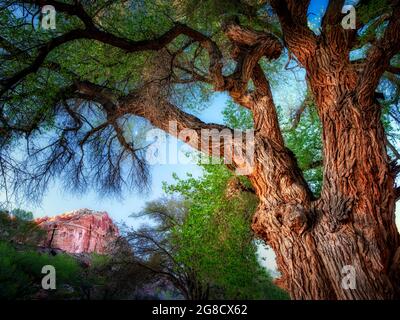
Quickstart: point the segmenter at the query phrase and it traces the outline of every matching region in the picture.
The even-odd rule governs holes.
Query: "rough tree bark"
[[[294,169],[276,174],[276,168],[285,168],[284,163],[276,163],[277,156],[256,157],[261,163],[252,180],[261,201],[253,221],[253,227],[274,249],[282,276],[279,283],[288,290],[294,299],[388,299],[398,297],[399,281],[399,236],[395,223],[394,209],[396,197],[393,189],[394,183],[385,146],[385,134],[380,119],[380,105],[373,97],[375,88],[383,70],[388,66],[393,52],[399,51],[388,44],[399,37],[399,11],[397,6],[385,34],[368,57],[363,75],[352,68],[348,55],[348,46],[352,39],[352,31],[347,32],[337,27],[325,31],[326,38],[318,43],[313,35],[303,27],[294,23],[290,16],[292,8],[274,0],[273,5],[278,13],[285,33],[285,41],[307,72],[307,77],[314,95],[323,129],[324,180],[321,198],[313,201],[308,194],[300,176],[293,176]],[[342,287],[342,268],[347,265],[353,266],[355,271],[356,289],[346,289]],[[266,142],[258,150],[257,155],[276,151]],[[332,1],[326,19],[336,19],[332,9],[338,2]],[[284,155],[283,144],[280,149]],[[397,36],[392,33],[396,28]]]
[[[9,79],[3,80],[3,93],[27,74],[36,71],[52,49],[66,42],[77,38],[94,39],[120,48],[128,52],[144,50],[159,50],[182,33],[198,43],[209,53],[210,61],[208,77],[193,74],[194,80],[211,83],[216,91],[227,91],[235,101],[253,112],[255,131],[255,157],[254,168],[249,178],[260,201],[252,223],[253,230],[269,244],[276,253],[278,268],[282,275],[278,282],[295,299],[388,299],[399,297],[400,281],[400,239],[395,223],[395,202],[398,195],[394,189],[394,173],[390,166],[385,145],[386,138],[380,118],[382,110],[373,95],[381,75],[390,67],[390,60],[400,49],[400,13],[398,1],[393,6],[393,12],[383,36],[373,44],[361,70],[349,61],[349,53],[356,40],[357,30],[344,30],[340,25],[341,18],[340,9],[345,1],[331,0],[322,23],[322,33],[317,36],[307,26],[307,0],[270,0],[271,5],[279,18],[283,33],[284,44],[271,34],[249,30],[232,22],[226,23],[223,30],[232,43],[232,58],[237,61],[237,68],[229,77],[222,73],[222,56],[217,46],[211,39],[188,27],[179,24],[164,35],[154,40],[135,42],[119,38],[98,29],[80,6],[54,4],[59,11],[78,16],[85,24],[85,30],[73,31],[43,47],[33,64]],[[285,147],[268,81],[259,64],[260,58],[274,59],[281,55],[284,45],[304,68],[323,128],[323,186],[320,198],[315,199],[303,177],[292,152]],[[223,126],[204,123],[197,118],[184,112],[167,101],[154,102],[135,92],[122,98],[114,97],[112,92],[93,84],[77,81],[71,89],[76,97],[97,102],[104,107],[110,121],[126,114],[132,114],[146,118],[154,125],[169,133],[168,121],[177,121],[178,131],[188,128],[200,133],[202,129],[228,129]],[[342,288],[343,271],[344,266],[352,266],[355,271],[356,289]],[[202,148],[198,140],[185,137],[185,141],[197,149]],[[233,156],[233,166],[241,166],[246,159]],[[248,91],[249,80],[254,82],[255,90]],[[204,150],[214,155],[215,149]],[[123,135],[119,138],[124,145]],[[169,132],[176,136],[178,132]]]

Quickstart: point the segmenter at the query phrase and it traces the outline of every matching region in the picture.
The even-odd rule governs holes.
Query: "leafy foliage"
[[[28,221],[33,220],[33,213],[29,211],[28,211],[18,208],[14,209],[11,212],[12,215],[19,219]]]
[[[12,212],[18,213],[14,216],[10,216],[8,212],[0,212],[0,240],[5,240],[14,242],[19,243],[28,244],[32,244],[34,245],[41,242],[45,235],[45,232],[37,226],[35,222],[31,221],[32,213],[19,209]]]
[[[286,295],[273,285],[270,276],[258,263],[256,253],[256,247],[250,227],[250,221],[257,202],[254,195],[247,192],[243,193],[236,188],[247,182],[242,182],[222,165],[204,165],[204,176],[200,179],[196,179],[190,176],[184,180],[176,178],[176,185],[165,185],[165,190],[170,194],[178,194],[190,203],[185,221],[173,229],[173,241],[177,246],[175,258],[182,264],[191,268],[204,283],[210,283],[213,298],[243,299],[282,298]]]
[[[61,287],[67,284],[73,284],[77,279],[79,268],[77,261],[68,255],[61,254],[54,256],[39,253],[33,249],[28,249],[18,250],[4,241],[0,241],[0,299],[28,299],[33,297],[41,288],[41,281],[44,275],[41,272],[43,266],[48,265],[54,266],[56,270],[56,286]],[[60,291],[49,292],[55,297]]]

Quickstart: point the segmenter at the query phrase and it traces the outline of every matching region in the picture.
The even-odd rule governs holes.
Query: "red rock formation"
[[[94,252],[102,254],[107,252],[107,247],[119,234],[118,229],[106,212],[97,212],[87,209],[82,209],[53,217],[46,217],[37,219],[36,221],[40,227],[47,231],[47,237],[43,245],[49,247],[60,249],[70,253]]]

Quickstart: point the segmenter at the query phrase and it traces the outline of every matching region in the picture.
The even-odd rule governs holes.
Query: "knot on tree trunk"
[[[297,235],[303,234],[310,226],[310,221],[308,211],[306,208],[299,204],[282,204],[277,206],[272,209],[267,208],[266,206],[261,204],[254,215],[252,225],[253,231],[267,241],[273,238],[272,234],[277,233],[281,234],[284,233],[289,234],[293,233]]]
[[[322,211],[329,214],[325,215],[328,219],[328,227],[330,232],[332,233],[336,232],[341,229],[342,226],[350,220],[350,218],[355,199],[344,195],[330,195],[329,199],[324,201],[324,203],[322,207]]]
[[[308,221],[306,212],[305,208],[298,204],[293,205],[291,204],[287,204],[281,207],[283,220],[283,225],[292,231],[299,235],[303,233],[307,229],[308,225]]]

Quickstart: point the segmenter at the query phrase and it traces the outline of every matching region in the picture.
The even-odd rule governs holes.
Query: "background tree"
[[[33,213],[29,211],[28,211],[18,208],[11,210],[11,213],[13,216],[22,220],[29,221],[33,220]]]
[[[169,280],[186,299],[273,299],[286,298],[285,293],[273,285],[271,277],[260,265],[257,256],[257,249],[250,226],[250,221],[257,203],[254,193],[244,192],[247,188],[222,165],[209,165],[204,167],[204,176],[198,180],[190,176],[185,180],[177,179],[176,185],[165,185],[166,192],[176,198],[164,199],[148,203],[143,212],[133,215],[137,217],[148,216],[151,220],[150,225],[128,233],[127,237],[135,250],[136,256],[142,257],[141,263],[145,265],[159,277]]]
[[[72,288],[78,281],[80,269],[77,260],[66,254],[61,254],[54,256],[47,254],[42,254],[35,248],[27,248],[20,247],[16,248],[12,245],[4,241],[0,241],[0,299],[17,300],[25,299],[56,298],[62,298],[67,299],[74,296],[62,287],[67,285]],[[57,276],[57,286],[58,290],[52,291],[47,291],[42,297],[40,296],[41,286],[41,282],[44,276],[41,272],[44,265],[51,265],[56,268]]]
[[[29,246],[35,246],[43,241],[46,235],[46,233],[33,221],[24,219],[25,215],[24,213],[22,218],[19,216],[12,216],[6,211],[0,211],[0,241],[12,242],[22,244]],[[18,212],[26,213],[27,212],[21,209]]]
[[[151,273],[146,269],[137,264],[131,249],[124,246],[114,244],[115,246],[113,251],[107,255],[92,254],[88,256],[78,257],[81,267],[72,283],[76,298],[87,300],[105,300],[128,299],[146,299],[155,297],[148,296],[144,289],[145,286],[152,284]]]
[[[261,266],[258,260],[256,241],[250,227],[251,219],[257,204],[257,200],[249,182],[245,179],[236,177],[222,165],[203,165],[203,176],[195,180],[191,175],[186,179],[180,179],[176,177],[176,184],[165,186],[167,193],[178,195],[189,202],[189,209],[185,221],[180,228],[173,229],[180,246],[177,255],[177,260],[197,270],[200,278],[210,282],[210,296],[214,298],[235,299],[287,299],[286,293],[275,286],[268,272]]]
[[[143,226],[137,230],[129,230],[124,237],[133,248],[136,259],[136,263],[152,272],[154,276],[154,283],[160,283],[165,282],[170,283],[186,300],[201,300],[209,298],[209,284],[201,280],[198,272],[190,266],[183,263],[177,259],[177,254],[180,246],[190,245],[189,244],[180,242],[176,238],[174,231],[175,228],[179,228],[186,216],[186,205],[182,202],[171,200],[161,200],[148,203],[145,209],[141,213],[131,215],[137,217],[147,216],[151,218],[153,225]]]
[[[188,112],[200,99],[203,103],[211,91],[226,91],[236,103],[252,112],[255,132],[255,163],[248,177],[259,200],[252,224],[254,230],[274,249],[281,274],[280,284],[295,298],[335,299],[399,297],[399,236],[394,219],[395,202],[400,195],[395,179],[399,169],[395,138],[386,136],[382,121],[382,110],[396,120],[398,109],[398,78],[398,55],[400,47],[400,1],[360,1],[355,10],[361,14],[355,29],[344,29],[341,25],[343,0],[330,0],[319,29],[311,30],[308,26],[307,16],[310,0],[232,1],[98,1],[89,5],[86,1],[48,1],[58,12],[58,26],[55,32],[36,32],[41,1],[2,1],[0,19],[2,25],[1,46],[0,114],[2,186],[13,191],[24,190],[28,196],[35,197],[44,190],[52,178],[61,177],[68,186],[79,192],[92,185],[104,193],[119,191],[125,186],[142,187],[146,184],[147,170],[144,155],[146,146],[140,138],[145,118],[152,125],[169,132],[169,121],[177,121],[178,132],[188,127],[200,133],[202,129],[230,129],[225,126],[205,123]],[[320,196],[315,195],[305,179],[294,154],[285,144],[265,68],[260,61],[275,59],[285,54],[303,68],[322,128],[323,179]],[[347,265],[354,266],[357,278],[357,289],[348,291],[341,287],[342,268]],[[207,141],[185,137],[184,141],[193,147],[215,156],[224,156],[212,148],[200,148]],[[389,83],[392,93],[384,103],[375,92],[381,80]],[[249,161],[234,153],[231,169],[250,167]],[[21,139],[26,139],[27,158],[15,157]],[[242,148],[233,142],[230,148],[235,151]],[[187,99],[193,93],[194,100]]]

